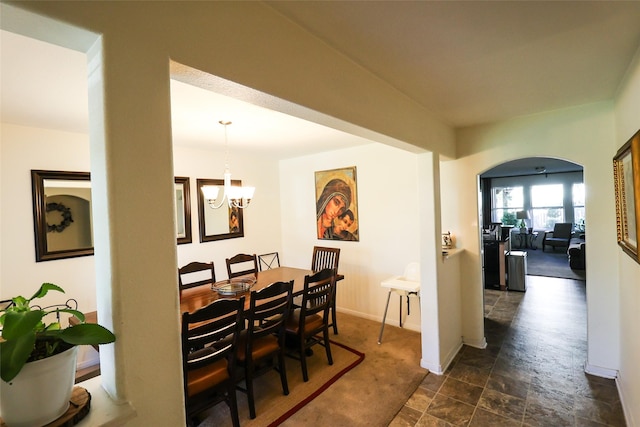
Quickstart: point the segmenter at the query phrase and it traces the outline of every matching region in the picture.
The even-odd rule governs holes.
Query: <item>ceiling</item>
[[[359,2],[348,1],[316,2],[266,2],[270,6],[432,112],[437,117],[456,128],[498,121],[524,115],[613,99],[640,45],[640,2],[613,1],[591,2],[554,2],[532,1],[504,2],[471,1]],[[249,149],[281,158],[298,156],[336,148],[369,143],[365,139],[181,83],[172,81],[172,125],[175,143],[200,147],[223,143],[223,129],[218,120],[231,120],[235,123],[228,129],[231,148]],[[2,31],[0,35],[1,89],[0,113],[3,122],[80,132],[87,132],[86,60],[83,54]]]

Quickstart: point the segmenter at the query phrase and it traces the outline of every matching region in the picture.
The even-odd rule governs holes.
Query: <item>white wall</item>
[[[0,300],[20,295],[30,297],[44,281],[60,285],[66,292],[65,296],[55,293],[48,294],[42,301],[46,304],[55,304],[63,302],[68,298],[75,298],[81,311],[92,311],[96,309],[94,256],[89,256],[36,263],[32,201],[31,179],[30,170],[36,169],[86,172],[90,170],[88,136],[82,134],[31,128],[7,124],[0,124],[0,181],[2,185],[0,189],[0,235],[1,256],[0,261]],[[97,363],[97,353],[89,347],[82,347],[78,356],[81,367]]]
[[[346,279],[338,284],[337,303],[338,310],[375,320],[382,320],[388,291],[380,286],[381,281],[389,277],[402,274],[407,263],[420,260],[418,227],[419,221],[417,177],[418,172],[417,155],[379,144],[373,143],[369,145],[281,161],[280,168],[281,218],[283,255],[281,260],[284,264],[304,268],[310,268],[313,245],[337,247],[341,249],[339,269]],[[321,240],[316,239],[315,188],[314,172],[356,166],[360,242]],[[420,330],[420,314],[417,301],[412,299],[411,313],[403,326],[415,330]],[[387,318],[389,324],[398,324],[398,297],[394,294],[391,301]]]
[[[68,298],[51,293],[43,302],[52,304],[61,302],[70,297],[77,299],[81,311],[96,311],[96,274],[93,256],[64,259],[36,263],[33,224],[30,169],[73,171],[89,171],[89,150],[88,135],[6,124],[2,124],[0,146],[2,194],[0,204],[1,222],[0,300],[18,295],[31,296],[44,281],[55,283],[65,289]],[[223,153],[174,146],[174,168],[176,176],[190,177],[192,226],[192,244],[178,245],[178,266],[193,261],[214,261],[217,279],[227,278],[225,259],[240,252],[260,254],[281,249],[278,162],[262,157],[258,159],[250,157],[245,153],[231,153],[243,160],[234,162],[232,179],[242,179],[244,184],[257,184],[256,196],[244,215],[245,238],[199,243],[196,178],[222,179],[224,164]],[[81,347],[78,359],[79,368],[98,363],[98,354],[89,346]]]
[[[640,368],[638,364],[640,357],[640,336],[636,326],[640,324],[640,265],[632,260],[618,247],[616,251],[618,257],[617,261],[619,272],[620,300],[619,312],[620,330],[620,362],[618,384],[621,396],[624,404],[627,423],[630,427],[640,426]],[[615,107],[616,119],[616,147],[622,146],[640,127],[640,50],[635,62],[629,71],[628,79],[618,99]]]
[[[176,176],[190,177],[192,237],[192,243],[178,245],[178,265],[182,266],[192,261],[214,262],[217,280],[221,280],[227,277],[225,259],[239,253],[259,254],[281,250],[281,236],[278,162],[263,156],[257,158],[247,153],[231,151],[234,160],[231,169],[232,179],[240,179],[244,185],[251,185],[256,187],[254,198],[243,213],[244,223],[244,237],[218,241],[200,243],[198,220],[198,192],[196,178],[221,179],[224,171],[224,152],[214,152],[178,146],[174,148],[174,172]]]
[[[583,165],[586,190],[586,223],[590,225],[588,229],[587,274],[588,338],[588,364],[594,370],[613,372],[619,369],[620,351],[620,319],[615,314],[619,309],[619,276],[616,266],[618,250],[615,240],[616,230],[611,159],[614,155],[616,142],[614,136],[612,104],[602,103],[521,118],[502,123],[459,130],[459,154],[458,167],[460,187],[465,189],[465,197],[460,197],[461,226],[460,234],[465,248],[471,254],[469,270],[477,273],[463,276],[463,305],[481,311],[480,240],[477,226],[478,208],[477,175],[498,164],[518,158],[538,156],[557,157]]]

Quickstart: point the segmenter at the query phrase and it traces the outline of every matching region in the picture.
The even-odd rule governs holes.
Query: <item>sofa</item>
[[[567,252],[569,257],[569,265],[571,269],[576,270],[583,270],[586,268],[585,257],[586,244],[584,236],[576,237],[570,239],[569,247]]]

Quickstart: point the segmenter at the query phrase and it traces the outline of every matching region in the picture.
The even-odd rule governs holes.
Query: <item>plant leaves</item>
[[[61,339],[68,343],[76,345],[84,345],[107,344],[115,341],[115,336],[112,332],[98,324],[91,324],[85,323],[72,326],[62,330],[59,336]]]
[[[0,342],[0,358],[2,362],[0,365],[0,377],[6,382],[11,381],[20,371],[26,362],[34,347],[36,338],[35,337],[35,333],[23,335],[11,341]]]
[[[40,310],[34,310],[36,311],[7,312],[4,321],[2,332],[2,337],[7,340],[19,339],[23,335],[35,334],[35,328],[40,323],[44,313]]]
[[[45,296],[48,292],[48,291],[53,290],[65,293],[63,289],[60,287],[54,284],[50,283],[43,283],[39,289],[29,300],[30,301],[36,298],[41,298]]]

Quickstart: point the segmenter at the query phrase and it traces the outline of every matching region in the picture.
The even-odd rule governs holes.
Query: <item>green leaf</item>
[[[34,347],[36,338],[35,333],[21,336],[11,341],[0,342],[0,359],[2,362],[0,365],[0,377],[6,382],[11,381],[20,371],[26,362]]]
[[[66,342],[75,345],[84,345],[107,344],[115,341],[115,335],[107,329],[97,324],[90,324],[78,324],[65,329],[60,333],[59,337]]]
[[[53,290],[58,291],[64,293],[64,290],[58,286],[54,284],[50,283],[43,283],[39,289],[29,300],[30,301],[37,298],[41,298],[45,296],[48,292],[48,291]]]
[[[43,313],[40,309],[35,311],[17,312],[7,312],[4,321],[2,332],[2,337],[6,340],[11,340],[18,339],[24,335],[35,334],[34,330],[41,321]]]
[[[85,320],[85,315],[81,312],[77,310],[62,308],[64,309],[59,309],[55,311],[71,314],[73,316],[74,316],[80,320],[80,322],[84,322]]]

